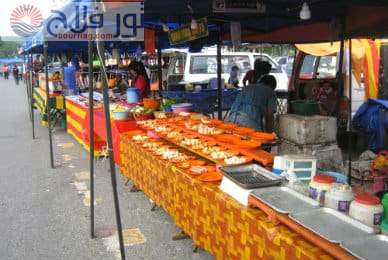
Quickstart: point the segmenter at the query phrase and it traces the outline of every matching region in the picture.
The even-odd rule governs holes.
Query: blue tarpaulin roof
[[[8,64],[23,63],[23,59],[18,57],[13,57],[15,58],[0,58],[0,64]]]

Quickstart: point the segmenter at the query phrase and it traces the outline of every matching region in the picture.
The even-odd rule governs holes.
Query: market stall
[[[195,245],[208,251],[218,259],[260,259],[264,258],[293,259],[330,259],[329,255],[305,240],[301,236],[282,225],[278,226],[273,225],[262,211],[248,208],[242,205],[218,188],[219,182],[204,182],[192,175],[188,169],[179,168],[177,164],[166,161],[135,141],[128,134],[122,137],[121,156],[122,160],[121,173],[127,177],[159,206],[163,208],[173,219],[176,225],[192,238]]]
[[[223,185],[223,174],[216,169],[221,166],[245,164],[255,161],[268,166],[273,163],[273,156],[259,148],[266,143],[273,143],[276,138],[274,135],[259,132],[214,120],[172,118],[138,122],[145,132],[133,131],[123,135],[121,142],[121,173],[129,179],[158,205],[164,209],[174,220],[175,224],[193,239],[196,246],[203,248],[211,253],[218,259],[232,258],[241,259],[274,258],[286,255],[290,258],[311,258],[328,257],[336,254],[344,259],[352,259],[352,256],[343,249],[320,238],[307,242],[305,234],[314,235],[307,230],[301,235],[285,226],[272,223],[267,217],[268,212],[248,208],[224,192],[219,184]],[[209,129],[222,129],[224,134],[213,132]],[[247,196],[245,191],[241,190],[240,197]],[[314,246],[309,243],[313,242]]]
[[[57,122],[58,122],[63,119],[64,115],[65,103],[64,97],[60,94],[56,93],[52,93],[49,95],[49,99],[47,103],[47,98],[46,91],[41,88],[34,88],[33,91],[34,104],[39,111],[40,112],[42,125],[46,126],[46,128],[48,124],[47,115],[47,107],[49,106],[51,110],[50,111],[51,116],[52,118],[56,118]]]

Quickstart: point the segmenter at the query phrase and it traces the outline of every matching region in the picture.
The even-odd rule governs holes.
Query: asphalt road
[[[107,161],[97,161],[96,166],[96,225],[97,239],[90,239],[90,225],[88,199],[89,194],[88,161],[88,153],[66,133],[61,130],[55,130],[54,138],[55,169],[51,169],[49,163],[48,130],[40,125],[39,114],[35,112],[36,139],[32,140],[25,84],[15,85],[12,77],[8,81],[1,78],[0,85],[0,259],[30,259],[118,259],[119,255],[114,212],[110,179]],[[190,239],[177,241],[172,241],[171,236],[179,232],[169,217],[161,208],[151,212],[151,203],[143,193],[131,193],[124,184],[125,180],[118,174],[118,187],[123,227],[126,231],[126,259],[213,259],[210,255],[203,251],[193,253],[193,243]]]

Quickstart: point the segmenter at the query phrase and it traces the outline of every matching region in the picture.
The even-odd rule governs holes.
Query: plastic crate
[[[295,100],[297,101],[291,101],[291,107],[292,113],[299,115],[306,116],[316,115],[319,114],[319,105],[317,102],[313,101]]]

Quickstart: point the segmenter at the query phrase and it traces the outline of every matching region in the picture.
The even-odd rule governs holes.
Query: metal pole
[[[221,120],[222,120],[222,77],[222,70],[221,51],[221,40],[219,40],[217,44],[217,101],[218,115],[218,119]]]
[[[348,103],[349,109],[348,121],[349,125],[348,144],[348,184],[351,185],[351,175],[352,155],[353,145],[351,140],[352,128],[351,124],[352,116],[352,41],[353,40],[349,39],[349,99]]]
[[[113,149],[111,124],[109,107],[108,84],[107,76],[106,72],[105,63],[104,47],[102,42],[97,41],[97,50],[101,64],[102,64],[101,69],[103,88],[102,87],[103,92],[104,112],[105,116],[106,128],[106,136],[108,147],[108,152],[110,167],[111,180],[113,191],[114,202],[116,219],[120,248],[121,258],[123,260],[125,259],[125,252],[122,232],[122,228],[119,203],[117,188],[116,172]]]
[[[33,56],[31,53],[30,58],[31,56],[30,76],[30,103],[31,115],[32,133],[32,139],[35,139],[35,133],[34,116],[34,99],[33,95],[34,91],[33,68]]]
[[[159,86],[159,90],[161,91],[163,87],[163,80],[162,63],[162,53],[160,41],[160,33],[158,30],[157,41],[157,52],[158,66],[158,70]]]
[[[90,173],[90,196],[91,200],[90,205],[90,217],[91,221],[90,225],[91,231],[91,238],[95,238],[94,229],[94,117],[93,94],[93,84],[94,80],[93,73],[93,43],[90,39],[88,42],[88,66],[89,88],[89,141],[89,145]]]
[[[30,96],[31,98],[30,91],[30,85],[29,81],[26,81],[26,79],[23,74],[23,80],[25,84],[26,88],[27,97],[28,105],[29,116],[30,120],[32,120],[32,116],[31,113],[32,115],[31,105],[31,101]],[[26,59],[26,55],[24,54],[23,58],[24,62],[23,61],[23,66],[26,66],[28,62],[28,59]]]
[[[50,162],[51,168],[54,168],[54,158],[53,151],[52,134],[51,125],[50,112],[51,112],[49,99],[50,99],[49,87],[48,68],[48,43],[46,40],[44,43],[44,52],[45,66],[45,70],[46,98],[46,107],[47,121],[48,127],[50,155]]]

